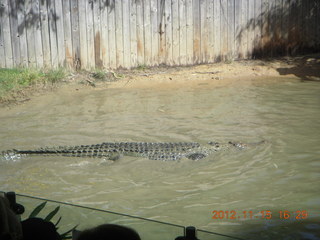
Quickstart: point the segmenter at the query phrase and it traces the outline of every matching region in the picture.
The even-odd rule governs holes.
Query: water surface
[[[265,81],[216,88],[209,85],[164,89],[148,88],[104,89],[90,90],[68,87],[56,92],[36,98],[26,104],[9,109],[1,109],[0,150],[13,149],[32,149],[45,146],[93,144],[102,142],[141,141],[153,142],[180,141],[189,141],[203,143],[210,141],[225,143],[229,141],[254,142],[266,140],[266,144],[240,151],[229,151],[219,152],[199,161],[184,159],[178,162],[152,161],[144,158],[124,157],[115,163],[101,159],[54,157],[28,157],[12,160],[0,160],[0,178],[1,190],[11,191],[89,206],[185,225],[193,225],[199,228],[239,236],[257,236],[261,239],[284,235],[292,239],[308,236],[312,239],[319,239],[320,188],[318,183],[320,179],[320,84],[316,82],[303,82],[281,79],[277,83]],[[214,210],[236,212],[237,219],[212,219]],[[260,211],[272,211],[272,219],[263,219]],[[290,211],[290,219],[280,219],[280,211]],[[308,211],[307,219],[294,219],[302,211]],[[245,210],[253,216],[243,216]]]

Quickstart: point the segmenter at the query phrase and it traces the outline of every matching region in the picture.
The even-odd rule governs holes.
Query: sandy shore
[[[263,60],[244,60],[225,63],[206,64],[204,65],[179,67],[168,67],[166,66],[146,68],[141,67],[136,69],[128,70],[121,70],[114,72],[110,71],[105,80],[96,80],[90,72],[74,73],[65,79],[63,84],[59,84],[53,88],[50,86],[37,86],[26,89],[15,95],[13,99],[1,104],[0,106],[11,106],[23,103],[39,95],[42,95],[49,91],[55,91],[57,95],[66,93],[71,94],[75,91],[86,90],[86,91],[97,90],[112,88],[184,88],[211,87],[220,87],[238,84],[247,84],[272,83],[286,79],[291,79],[294,81],[315,81],[320,82],[320,54],[315,54],[311,55],[298,57],[286,57],[277,59]]]
[[[213,86],[227,86],[231,84],[240,84],[256,82],[270,82],[279,81],[279,79],[294,79],[302,81],[320,81],[320,54],[300,57],[275,59],[271,60],[248,60],[236,61],[228,63],[221,63],[184,67],[154,67],[154,68],[126,71],[121,72],[123,77],[117,78],[117,81],[105,83],[103,82],[96,82],[95,87],[122,88],[178,88],[182,87]]]

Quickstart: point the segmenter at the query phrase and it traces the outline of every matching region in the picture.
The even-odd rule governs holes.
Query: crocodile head
[[[244,149],[260,145],[266,143],[266,141],[265,140],[261,140],[263,141],[249,143],[237,142],[233,141],[229,141],[229,142],[224,144],[220,144],[216,142],[208,142],[211,148],[218,150],[225,149],[229,149],[231,147],[238,149]]]

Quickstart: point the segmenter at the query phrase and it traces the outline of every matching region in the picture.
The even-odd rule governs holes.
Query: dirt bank
[[[121,71],[117,74],[111,74],[111,81],[97,81],[94,79],[85,79],[83,75],[74,78],[86,83],[87,85],[94,86],[98,88],[148,88],[152,87],[159,88],[199,87],[208,85],[215,86],[227,86],[230,84],[237,84],[265,82],[269,82],[278,81],[282,78],[290,78],[301,81],[320,81],[320,54],[314,55],[295,57],[290,57],[268,60],[248,60],[236,61],[228,63],[220,63],[194,66],[180,67],[166,67],[140,68],[127,71]]]
[[[67,77],[64,81],[53,88],[49,87],[38,86],[22,91],[20,95],[15,95],[13,99],[1,106],[10,106],[28,101],[31,97],[35,97],[36,95],[43,94],[47,91],[59,91],[62,84],[66,88],[70,89],[70,92],[85,89],[129,88],[161,88],[200,87],[216,87],[227,86],[231,84],[247,84],[270,83],[288,78],[299,81],[316,81],[320,82],[320,54],[311,55],[298,57],[287,57],[278,59],[254,60],[245,60],[226,63],[219,63],[195,66],[179,67],[159,67],[147,68],[141,67],[131,70],[122,70],[114,72],[109,72],[104,79],[95,78],[94,74],[88,72],[74,73]]]
[[[307,56],[291,58],[285,58],[270,60],[250,60],[236,61],[229,63],[220,63],[186,67],[164,68],[159,67],[142,70],[132,70],[131,72],[123,73],[125,77],[108,85],[108,87],[117,88],[155,87],[159,88],[182,87],[192,87],[205,85],[220,86],[226,86],[230,84],[249,82],[249,83],[263,81],[271,82],[276,81],[282,78],[290,78],[302,81],[320,81],[320,55]]]

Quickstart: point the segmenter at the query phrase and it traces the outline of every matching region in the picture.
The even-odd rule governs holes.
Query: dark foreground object
[[[141,239],[138,233],[134,230],[130,228],[123,226],[112,224],[103,224],[92,229],[86,230],[80,233],[76,240],[104,240],[108,239],[113,240],[141,240]]]

